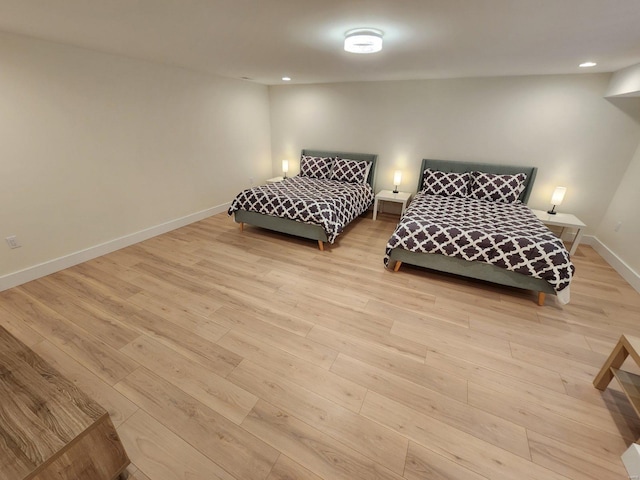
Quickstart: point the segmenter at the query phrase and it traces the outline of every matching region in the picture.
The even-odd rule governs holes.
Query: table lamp
[[[547,211],[548,214],[554,215],[556,214],[555,207],[561,204],[563,200],[566,193],[566,187],[562,187],[558,186],[554,191],[551,198],[552,209]]]
[[[402,177],[402,173],[399,169],[394,172],[393,182],[395,186],[393,193],[399,193],[398,189],[398,185],[401,183]]]

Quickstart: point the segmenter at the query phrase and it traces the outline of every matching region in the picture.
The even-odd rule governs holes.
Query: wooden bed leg
[[[538,305],[540,306],[544,306],[545,300],[545,293],[543,292],[538,292]]]
[[[324,251],[324,246],[323,241],[319,240],[318,241],[318,246],[320,251]]]
[[[243,232],[243,228],[244,224],[243,222],[240,222],[240,231]]]
[[[399,270],[402,264],[402,262],[401,261],[397,261],[394,266],[393,271],[396,272]]]

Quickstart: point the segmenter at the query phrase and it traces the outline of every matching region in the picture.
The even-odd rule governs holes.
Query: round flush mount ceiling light
[[[588,62],[584,62],[580,64],[579,63],[579,67],[583,68],[587,68],[596,66],[597,65],[596,63],[591,61],[586,61]]]
[[[382,49],[383,32],[379,30],[370,28],[358,28],[350,30],[345,33],[344,50],[348,52],[362,54],[366,54],[378,52]]]

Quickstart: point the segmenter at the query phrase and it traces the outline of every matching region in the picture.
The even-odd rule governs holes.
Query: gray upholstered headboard
[[[518,198],[523,204],[527,203],[531,193],[537,172],[537,167],[531,167],[482,163],[458,161],[440,160],[423,159],[419,176],[418,192],[423,189],[423,177],[425,169],[429,168],[446,172],[452,172],[461,173],[473,171],[478,171],[497,174],[512,174],[525,173],[527,177],[525,181],[525,188]]]
[[[371,166],[367,180],[373,189],[374,185],[375,170],[377,159],[377,154],[350,153],[346,152],[328,151],[306,149],[302,149],[301,155],[305,155],[325,157],[337,157],[361,161],[366,161],[371,163]]]

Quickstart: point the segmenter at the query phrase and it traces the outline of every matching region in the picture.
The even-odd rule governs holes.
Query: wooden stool
[[[593,384],[598,389],[604,391],[614,376],[616,377],[623,391],[632,405],[636,413],[640,416],[640,376],[619,369],[630,354],[636,364],[640,365],[640,339],[629,335],[622,335],[600,371],[594,380]]]

